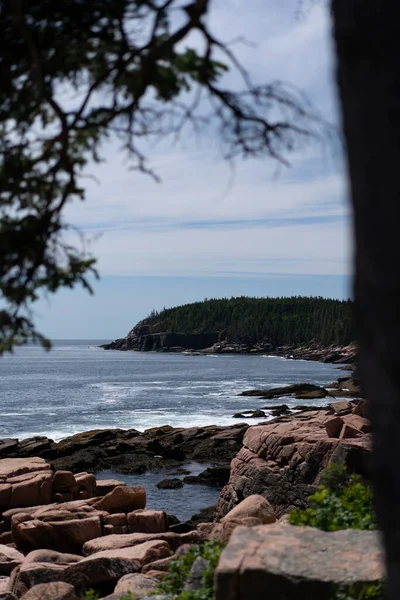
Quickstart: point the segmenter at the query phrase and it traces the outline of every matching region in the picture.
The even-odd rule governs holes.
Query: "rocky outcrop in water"
[[[248,425],[242,423],[232,426],[214,426],[183,428],[174,428],[170,426],[149,429],[145,431],[112,429],[90,431],[68,437],[57,443],[46,437],[37,437],[25,440],[10,439],[0,440],[0,458],[8,457],[13,458],[35,456],[43,458],[55,469],[77,472],[88,470],[113,469],[121,473],[140,473],[150,469],[156,469],[180,464],[186,461],[229,463],[241,448],[243,437]]]

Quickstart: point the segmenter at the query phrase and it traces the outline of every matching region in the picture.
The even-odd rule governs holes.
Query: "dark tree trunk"
[[[374,435],[374,482],[378,517],[383,534],[386,551],[390,598],[396,600],[400,598],[400,259],[400,230],[398,216],[400,212],[400,73],[399,0],[332,0],[338,65],[338,80],[344,130],[347,147],[349,176],[354,214],[355,246],[355,294],[358,335],[361,349],[361,375],[370,404]]]

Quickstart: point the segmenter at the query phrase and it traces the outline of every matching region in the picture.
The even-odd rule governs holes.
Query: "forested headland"
[[[300,346],[316,344],[324,347],[333,346],[346,346],[352,343],[354,339],[352,322],[353,304],[351,300],[342,300],[300,296],[273,298],[254,298],[241,296],[221,299],[206,299],[202,301],[164,309],[160,312],[152,311],[148,317],[138,323],[127,336],[106,346],[110,349],[168,350],[174,348],[201,350],[221,342],[240,345],[242,351],[253,348],[258,344],[260,349],[267,347],[274,349],[283,346]]]

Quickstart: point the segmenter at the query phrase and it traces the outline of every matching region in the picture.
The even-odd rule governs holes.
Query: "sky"
[[[224,161],[220,141],[215,134],[196,138],[184,136],[177,142],[166,141],[145,148],[151,165],[162,181],[158,183],[148,176],[130,170],[116,142],[112,141],[103,148],[104,163],[90,166],[89,171],[95,178],[83,181],[88,199],[68,206],[65,216],[86,238],[85,246],[97,257],[100,280],[93,282],[94,296],[81,289],[59,292],[38,302],[35,307],[36,323],[43,333],[54,339],[113,339],[123,336],[152,310],[212,297],[306,295],[347,298],[351,288],[351,262],[350,219],[343,162],[336,148],[327,143],[315,143],[289,157],[289,168],[267,159],[238,161],[234,165]],[[252,43],[238,43],[233,48],[255,82],[286,81],[304,91],[320,113],[331,123],[339,123],[334,75],[334,62],[329,15],[326,4],[322,2],[298,16],[299,0],[212,0],[210,25],[217,36],[226,41],[242,37]]]

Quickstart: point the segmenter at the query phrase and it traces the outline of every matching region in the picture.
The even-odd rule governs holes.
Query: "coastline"
[[[129,337],[118,339],[108,344],[104,344],[98,347],[107,350],[168,353],[178,353],[193,356],[198,356],[214,354],[232,354],[256,356],[265,355],[296,360],[305,360],[336,364],[355,364],[357,360],[358,349],[355,343],[344,346],[333,345],[325,346],[317,344],[289,345],[274,347],[270,344],[259,342],[252,344],[243,344],[238,342],[220,341],[203,348],[191,348],[190,346],[170,345],[167,340],[176,334],[164,333],[145,337],[157,338],[157,342],[153,341],[151,345],[136,337]],[[174,337],[171,343],[175,341]]]

